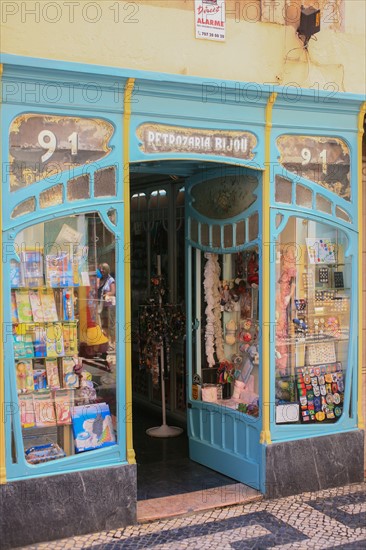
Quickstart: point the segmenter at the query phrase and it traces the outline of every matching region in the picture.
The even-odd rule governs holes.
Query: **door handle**
[[[199,327],[200,323],[198,319],[195,319],[192,323],[192,330],[197,330]]]

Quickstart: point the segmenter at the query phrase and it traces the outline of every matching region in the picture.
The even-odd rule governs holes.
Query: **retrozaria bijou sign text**
[[[251,160],[255,157],[253,150],[258,142],[256,136],[252,133],[244,131],[237,131],[209,129],[188,128],[173,126],[147,123],[139,126],[136,132],[140,142],[140,147],[143,152],[148,154],[157,153],[183,153],[207,154]]]

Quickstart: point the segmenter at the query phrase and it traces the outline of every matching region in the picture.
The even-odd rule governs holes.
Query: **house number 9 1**
[[[41,160],[43,162],[45,162],[51,158],[55,151],[57,146],[57,139],[55,134],[51,131],[47,130],[44,130],[39,133],[38,138],[38,143],[42,148],[47,150],[45,154],[42,155]],[[71,155],[74,156],[78,154],[78,136],[77,132],[73,132],[68,138],[68,142],[71,144]]]
[[[306,148],[301,149],[302,165],[306,165],[310,163],[311,159],[311,153],[310,149]],[[327,153],[326,149],[323,149],[319,154],[319,156],[322,162],[322,171],[325,175],[327,172]]]

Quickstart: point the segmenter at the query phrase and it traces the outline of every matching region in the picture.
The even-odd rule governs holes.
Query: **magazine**
[[[65,252],[61,252],[57,255],[46,255],[46,285],[53,287],[70,287],[74,286],[73,269],[69,254]]]
[[[20,253],[21,265],[21,273],[23,281],[25,286],[34,287],[43,286],[43,253],[39,250],[28,250]]]

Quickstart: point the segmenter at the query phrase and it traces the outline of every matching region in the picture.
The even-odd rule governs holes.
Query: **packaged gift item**
[[[20,413],[21,424],[22,428],[29,428],[35,426],[35,417],[33,399],[33,394],[22,394],[18,396]]]
[[[63,289],[63,319],[66,321],[70,321],[74,320],[74,309],[73,292],[71,288],[65,288],[67,289]]]
[[[50,390],[44,390],[33,394],[34,408],[35,412],[36,426],[39,427],[56,426],[56,421],[54,403]]]
[[[72,357],[64,357],[62,360],[62,366],[63,388],[79,388],[79,376],[75,372],[74,368],[76,363]]]
[[[45,362],[47,377],[47,383],[50,389],[54,390],[60,388],[60,381],[59,376],[57,359],[47,359]]]
[[[33,464],[38,464],[65,457],[67,455],[62,448],[58,444],[54,443],[47,443],[49,444],[35,446],[30,448],[25,451],[25,457],[28,463]]]
[[[71,410],[74,404],[74,390],[70,389],[62,389],[54,392],[55,409],[56,413],[56,419],[57,425],[66,425],[71,424]]]
[[[52,324],[48,324],[46,328],[46,343],[47,357],[53,358],[64,355],[64,349],[62,323],[54,323]]]
[[[58,318],[56,305],[53,290],[51,289],[42,289],[41,294],[41,300],[44,318],[44,321],[49,322],[54,322],[58,321]]]
[[[33,318],[34,322],[42,322],[45,320],[42,306],[41,299],[39,292],[36,290],[30,290],[29,293],[29,297]]]
[[[63,323],[63,329],[64,351],[65,355],[74,355],[78,352],[77,343],[77,327],[76,323]]]
[[[22,286],[20,266],[19,262],[15,261],[16,260],[11,260],[10,263],[10,278],[11,286],[12,288],[16,288]]]
[[[45,369],[35,369],[34,371],[33,369],[34,390],[36,391],[43,390],[47,388],[47,384],[46,371]]]
[[[109,406],[105,403],[97,403],[99,404],[83,405],[74,407],[72,411],[72,422],[75,445],[75,448],[77,453],[107,446],[115,445],[116,443]]]
[[[34,390],[33,379],[33,369],[32,360],[22,360],[16,362],[15,369],[16,367],[16,372],[17,388],[18,392],[31,392]]]
[[[14,290],[11,293],[11,304],[12,320],[12,324],[13,322],[15,324],[19,322],[17,307],[16,299]]]
[[[24,290],[15,290],[15,295],[18,313],[18,318],[20,323],[29,323],[33,322],[33,318],[32,313],[29,297],[28,291]]]
[[[202,400],[202,401],[207,402],[217,402],[218,399],[221,399],[222,395],[222,386],[219,384],[203,384],[201,392]]]
[[[38,325],[34,327],[33,337],[34,353],[35,357],[45,357],[47,352],[46,347],[46,338],[47,340],[46,330],[44,326],[40,326]]]
[[[15,358],[34,357],[34,350],[33,346],[32,337],[30,334],[23,334],[17,335],[13,335],[13,342],[14,354]]]

